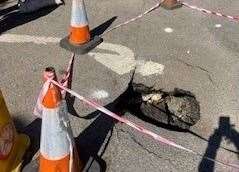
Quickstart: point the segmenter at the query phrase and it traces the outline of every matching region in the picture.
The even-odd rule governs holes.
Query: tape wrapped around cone
[[[29,13],[39,10],[39,9],[47,7],[60,5],[64,3],[64,1],[62,0],[19,0],[18,3],[19,11],[22,13]]]

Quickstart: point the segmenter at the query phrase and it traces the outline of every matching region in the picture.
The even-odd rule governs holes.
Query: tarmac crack
[[[164,157],[160,156],[152,151],[151,151],[141,143],[137,140],[133,134],[120,128],[118,129],[116,129],[117,135],[118,138],[118,132],[121,132],[127,134],[130,138],[135,143],[139,146],[149,154],[150,154],[156,157],[156,158],[164,160],[169,162],[169,164],[170,164],[176,169],[175,165],[173,164],[171,160],[167,158],[162,158]]]
[[[212,84],[213,85],[215,86],[216,85],[212,78],[212,76],[211,76],[209,71],[202,67],[197,65],[193,65],[186,62],[178,58],[175,59],[188,67],[195,69],[193,68],[195,68],[205,73],[206,73],[206,74],[208,78],[208,79]]]

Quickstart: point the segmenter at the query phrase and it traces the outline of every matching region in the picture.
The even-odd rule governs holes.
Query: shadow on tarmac
[[[112,118],[98,111],[96,111],[83,117],[80,116],[74,108],[74,101],[73,97],[68,97],[71,95],[67,95],[67,99],[65,100],[69,100],[72,102],[68,102],[68,108],[70,113],[75,116],[84,119],[91,119],[96,118],[80,135],[75,138],[76,143],[78,150],[80,158],[86,165],[84,171],[105,172],[107,166],[105,161],[102,158],[103,155],[110,141],[115,124],[118,122]],[[124,114],[125,104],[123,101],[127,99],[129,94],[127,89],[124,93],[119,96],[116,100],[109,104],[104,107],[119,115]],[[69,86],[71,86],[71,82],[70,84]]]
[[[112,134],[114,125],[115,125],[116,121],[110,117],[106,115],[102,114],[98,111],[96,111],[84,117],[81,117],[74,107],[75,97],[74,97],[68,93],[66,95],[66,101],[69,113],[74,116],[84,119],[91,119],[96,118],[80,135],[75,138],[75,140],[79,154],[80,158],[86,165],[83,171],[105,172],[107,166],[105,161],[101,158],[104,153],[109,142]],[[100,35],[105,32],[117,18],[116,15],[110,19],[95,28],[91,32],[91,36],[93,37],[97,35]],[[108,109],[114,112],[119,112],[120,109],[125,109],[117,105],[122,104],[121,101],[127,93],[123,93],[123,94],[113,102],[105,106]],[[68,88],[72,88],[73,66],[71,68],[69,80],[68,84]],[[71,64],[74,65],[74,63]]]
[[[117,16],[115,16],[110,19],[106,21],[100,25],[96,27],[90,31],[91,37],[98,36],[99,36],[105,32],[112,24],[117,18]],[[82,118],[84,118],[84,117],[80,117],[76,111],[74,107],[75,97],[70,95],[69,93],[66,93],[66,101],[69,113],[74,116]],[[68,85],[68,88],[72,88],[72,79],[73,75],[74,63],[72,63]],[[97,115],[91,114],[93,115],[90,115],[91,118],[93,118]],[[87,117],[85,117],[85,119],[89,118]]]
[[[0,10],[0,34],[9,30],[20,25],[22,25],[31,21],[35,20],[48,14],[55,10],[57,7],[58,6],[48,7],[44,8],[33,13],[25,14],[19,12],[18,10],[18,6],[17,5],[13,5],[15,6],[12,6],[2,10]]]
[[[30,152],[29,150],[28,152],[24,158],[24,161],[23,166],[24,166],[30,162],[35,154],[36,154],[40,147],[40,142],[41,126],[41,119],[37,118],[30,124],[22,130],[22,133],[24,133],[30,137],[31,143],[30,147],[29,148]]]
[[[111,138],[107,138],[109,132],[111,135],[115,122],[113,119],[97,111],[90,114],[84,119],[91,119],[97,117],[88,128],[87,128],[75,139],[77,148],[81,159],[86,165],[84,171],[88,171],[101,172],[106,171],[106,162],[101,158]],[[26,134],[30,137],[31,141],[31,145],[27,154],[24,159],[23,167],[31,162],[32,158],[36,154],[40,147],[41,121],[41,119],[36,119],[30,124],[26,127],[22,129],[23,125],[21,121],[15,118],[15,123],[18,128],[21,132]],[[99,26],[95,28],[91,31],[91,35],[93,36],[102,34],[113,22],[117,17],[113,17]],[[66,98],[69,114],[82,118],[77,112],[74,108],[75,97],[73,97],[67,93]],[[109,109],[114,112],[117,112],[116,107],[116,106],[125,94],[122,94],[118,99],[106,106]],[[8,14],[9,19],[5,18],[8,22],[14,21],[14,18],[19,18],[18,14],[14,12],[13,14]],[[38,167],[38,163],[36,159],[28,168],[24,168],[25,171],[32,168],[37,171]],[[72,84],[73,66],[71,68],[69,80],[68,84],[68,88],[71,88]],[[11,7],[0,12],[1,15],[8,13],[17,8],[15,7]],[[13,25],[9,25],[4,28],[0,28],[2,32],[8,30],[8,29],[18,25],[16,23]],[[46,10],[45,12],[37,15],[36,17],[47,13]],[[31,21],[34,17],[32,15],[31,19],[27,19],[27,21]],[[121,106],[117,109],[123,109]],[[0,20],[0,25],[2,21],[4,20]],[[23,21],[20,22],[24,23]],[[71,64],[74,65],[74,63]]]
[[[85,171],[99,171],[101,172],[106,171],[106,162],[101,158],[103,155],[110,141],[112,135],[113,129],[115,125],[118,121],[114,120],[114,119],[98,111],[96,111],[84,117],[79,117],[81,116],[77,114],[76,110],[71,110],[75,113],[73,115],[83,119],[91,119],[96,118],[79,136],[75,138],[75,139],[79,154],[81,160],[86,164]],[[124,108],[125,110],[124,104],[122,101],[126,100],[128,95],[128,90],[126,90],[123,94],[118,97],[115,101],[105,106],[106,108],[115,113],[119,115],[124,113]],[[70,108],[74,108],[73,106]]]
[[[32,159],[34,156],[38,151],[40,147],[40,143],[41,127],[41,120],[42,119],[38,118],[33,121],[28,125],[25,127],[23,126],[25,126],[24,122],[17,118],[13,118],[14,123],[16,127],[17,131],[19,131],[19,133],[28,135],[30,139],[31,143],[30,146],[27,151],[23,158],[24,160],[22,165],[23,167],[32,161]]]
[[[78,136],[75,140],[80,153],[80,158],[86,163],[87,161],[86,169],[91,171],[93,170],[91,169],[96,169],[95,166],[99,166],[101,170],[97,169],[92,171],[106,171],[106,163],[102,158],[103,155],[110,141],[113,131],[113,129],[115,125],[118,121],[117,121],[110,117],[98,111],[88,114],[87,119],[88,119],[92,118],[96,116],[96,119]],[[123,114],[124,113],[119,110],[124,109],[119,106],[122,102],[119,102],[125,94],[122,94],[122,96],[113,102],[106,106],[106,108],[115,113],[119,114]]]
[[[91,37],[98,36],[99,36],[105,32],[112,24],[117,18],[117,16],[115,16],[110,19],[106,21],[100,25],[96,27],[90,31]]]
[[[234,125],[230,123],[230,118],[225,116],[223,116],[219,118],[219,126],[218,128],[214,130],[214,132],[210,137],[208,141],[208,146],[204,154],[205,157],[208,157],[212,159],[216,159],[218,149],[220,148],[220,144],[223,138],[225,138],[228,142],[233,143],[237,150],[238,152],[239,150],[239,132],[234,129]],[[199,172],[213,172],[215,167],[215,163],[205,158],[204,157],[201,161],[199,166],[198,169]],[[238,157],[239,159],[239,155],[237,152]]]

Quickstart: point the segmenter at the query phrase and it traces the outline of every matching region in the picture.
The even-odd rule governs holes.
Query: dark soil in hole
[[[154,90],[153,88],[147,87],[142,84],[131,83],[127,91],[127,96],[124,96],[124,102],[126,102],[125,109],[126,110],[145,121],[165,128],[176,130],[186,131],[192,126],[196,124],[200,118],[200,107],[199,103],[196,98],[191,92],[176,88],[171,92],[165,92],[161,90]]]

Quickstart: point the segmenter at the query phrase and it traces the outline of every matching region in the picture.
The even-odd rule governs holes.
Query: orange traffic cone
[[[97,36],[95,36],[92,40],[91,38],[86,11],[85,7],[84,0],[73,0],[72,3],[71,23],[69,36],[65,38],[60,41],[60,45],[61,47],[73,52],[77,54],[83,54],[87,53],[98,45],[102,42],[103,42],[103,39]]]
[[[180,8],[182,6],[182,2],[181,4],[178,0],[163,0],[161,6],[166,9],[171,10],[176,8]]]
[[[39,172],[79,172],[83,168],[82,164],[77,156],[76,150],[71,129],[70,127],[69,120],[67,116],[67,112],[63,103],[61,99],[61,93],[58,87],[52,84],[49,84],[49,87],[43,98],[42,103],[43,107],[42,112],[42,123],[41,136],[40,151],[40,155]],[[44,75],[46,78],[47,80],[50,75],[52,79],[54,78],[56,79],[54,68],[47,68],[47,69]]]

